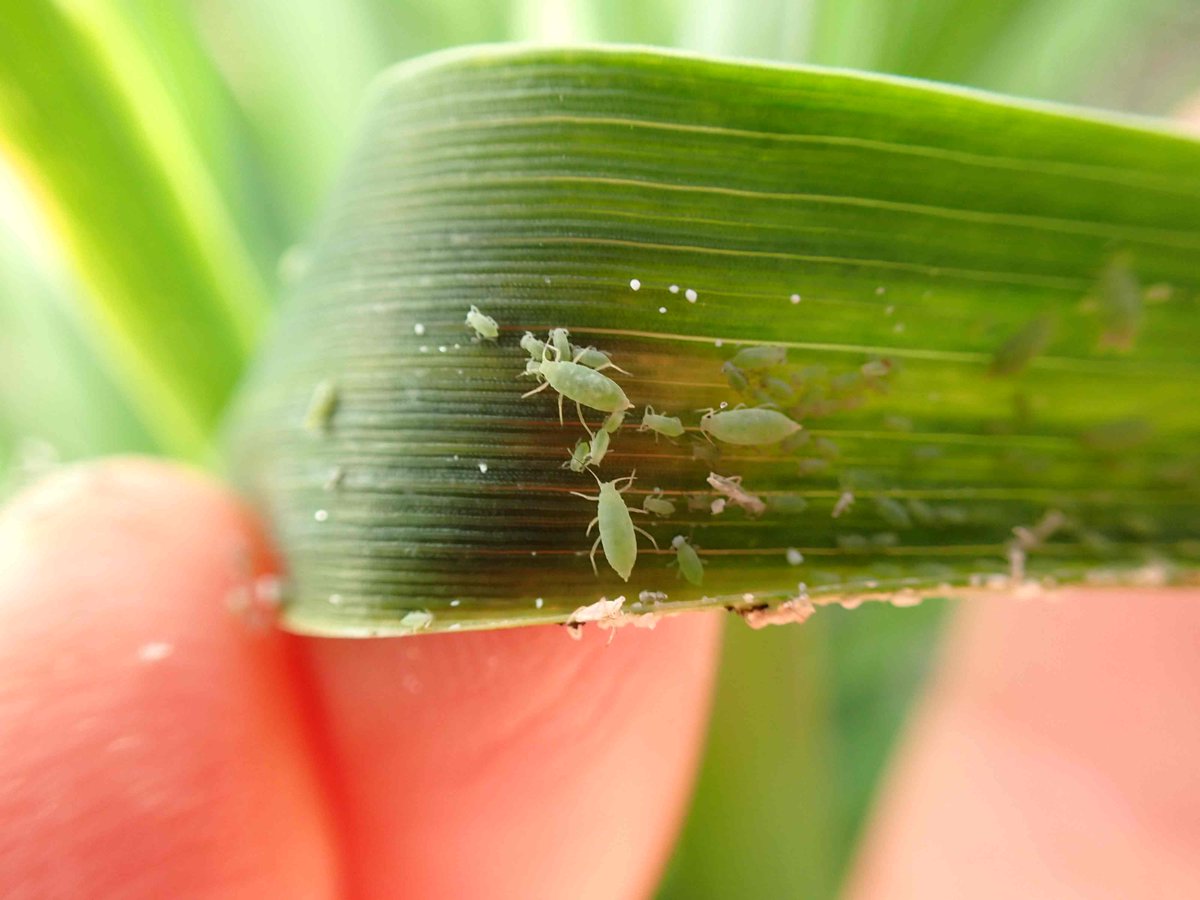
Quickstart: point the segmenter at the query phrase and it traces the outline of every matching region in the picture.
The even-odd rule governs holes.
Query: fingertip
[[[281,637],[265,629],[252,630],[228,611],[225,600],[242,595],[267,566],[268,552],[252,517],[220,487],[193,473],[146,460],[121,460],[66,469],[19,497],[0,516],[0,732],[0,884],[30,896],[333,896],[336,866]]]
[[[340,774],[344,826],[354,839],[348,862],[352,886],[357,896],[485,896],[493,899],[645,897],[657,882],[681,819],[701,748],[717,654],[720,624],[713,615],[690,615],[662,622],[654,632],[625,628],[614,635],[587,628],[582,641],[572,641],[560,626],[371,641],[297,639],[309,664],[332,754]]]

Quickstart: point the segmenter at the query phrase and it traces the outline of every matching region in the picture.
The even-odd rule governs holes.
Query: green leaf
[[[230,434],[233,470],[272,518],[295,580],[284,618],[297,631],[353,635],[575,621],[577,608],[625,596],[627,612],[657,614],[721,606],[749,614],[799,595],[820,602],[889,596],[899,603],[990,586],[1034,590],[1067,580],[1169,579],[1194,573],[1200,540],[1197,388],[1199,384],[1200,143],[1148,121],[1114,119],[907,81],[809,69],[742,65],[639,50],[475,48],[399,67],[377,84],[361,141],[299,284],[242,400]],[[646,521],[662,550],[643,542],[629,583],[587,561],[594,504],[571,495],[594,482],[561,466],[583,429],[559,422],[552,391],[523,399],[521,333],[562,326],[578,345],[597,344],[633,376],[614,375],[638,408],[598,470],[605,481],[637,472],[632,504],[658,486],[680,506],[673,519]],[[805,430],[783,446],[709,448],[699,437],[697,408],[774,398]],[[787,351],[773,383],[752,372],[746,396],[728,386],[721,366],[743,347],[765,345]],[[766,501],[765,515],[710,511],[709,471],[744,479],[743,488]],[[702,588],[682,582],[668,565],[674,536],[689,536],[706,564]],[[635,431],[643,405],[683,417],[690,434],[676,444]],[[474,342],[462,321],[472,303],[501,323],[499,342]]]
[[[45,214],[86,288],[84,315],[141,416],[162,445],[185,455],[203,456],[209,432],[242,368],[266,309],[264,286],[189,131],[136,34],[113,8],[98,4],[53,5],[20,3],[8,11],[0,37],[0,149],[32,185]]]

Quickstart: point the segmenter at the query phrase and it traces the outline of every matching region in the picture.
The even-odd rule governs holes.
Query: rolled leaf
[[[886,596],[900,603],[992,586],[1034,592],[1082,578],[1107,583],[1192,577],[1200,554],[1200,356],[1200,143],[1152,122],[1116,119],[909,81],[815,69],[737,64],[643,50],[471,48],[397,67],[374,86],[355,154],[229,428],[231,470],[268,515],[291,568],[284,624],[300,632],[354,636],[550,623],[644,623],[681,610],[730,607],[758,623],[804,617],[808,603]],[[636,564],[624,583],[585,532],[597,509],[594,478],[565,465],[584,432],[569,401],[562,425],[554,389],[529,396],[523,333],[546,341],[552,328],[568,328],[570,344],[604,350],[628,375],[606,369],[634,405],[594,474],[606,482],[637,473],[623,499],[635,509],[656,489],[677,508],[671,517],[633,516],[659,545],[639,536]],[[706,440],[697,410],[742,404],[774,407],[804,428],[780,443],[752,447]],[[636,430],[646,406],[682,420],[687,432],[675,440]],[[672,568],[679,536],[704,563],[699,586]],[[478,339],[464,321],[471,305],[500,323],[498,340]],[[595,432],[605,413],[583,409]]]

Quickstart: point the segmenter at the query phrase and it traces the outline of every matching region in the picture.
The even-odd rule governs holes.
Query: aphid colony
[[[627,414],[634,406],[621,386],[606,371],[631,374],[614,363],[609,354],[593,346],[576,346],[565,328],[553,328],[545,341],[526,331],[519,344],[529,355],[522,375],[538,379],[542,383],[522,396],[528,397],[551,388],[558,396],[560,424],[564,422],[563,401],[572,401],[589,438],[577,440],[562,466],[580,474],[602,464]],[[633,523],[632,514],[646,514],[667,519],[675,514],[675,504],[658,490],[644,498],[642,508],[629,508],[623,494],[633,483],[635,474],[604,482],[592,472],[599,488],[597,496],[571,492],[597,503],[597,513],[586,532],[598,527],[599,533],[589,555],[595,570],[595,549],[602,548],[609,566],[627,581],[637,560],[637,532],[642,533],[658,548],[653,537]],[[730,409],[708,409],[699,420],[698,430],[707,440],[742,446],[764,446],[778,443],[801,430],[801,426],[776,409],[737,407]],[[725,477],[712,472],[707,481],[722,498],[717,502],[738,505],[751,515],[761,515],[766,507],[762,500],[742,488],[740,476]],[[645,406],[637,430],[675,441],[687,432],[682,419]],[[681,577],[698,586],[704,574],[696,550],[682,534],[671,540]],[[755,347],[741,351],[737,358],[745,366],[763,369],[785,362],[783,348]],[[593,431],[586,418],[584,409],[607,414],[600,427]]]

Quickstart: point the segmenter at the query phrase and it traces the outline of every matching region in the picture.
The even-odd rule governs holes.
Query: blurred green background
[[[637,42],[725,55],[870,69],[1124,111],[1164,115],[1200,86],[1200,4],[1193,0],[486,0],[0,0],[0,484],[6,492],[60,462],[114,452],[144,451],[210,461],[209,439],[290,271],[288,251],[308,234],[353,133],[359,103],[370,78],[389,63],[448,46],[482,41]],[[874,603],[855,612],[827,608],[805,626],[752,633],[738,622],[730,627],[707,756],[684,835],[661,890],[662,898],[827,897],[836,895],[891,746],[934,655],[942,604],[901,610]]]

